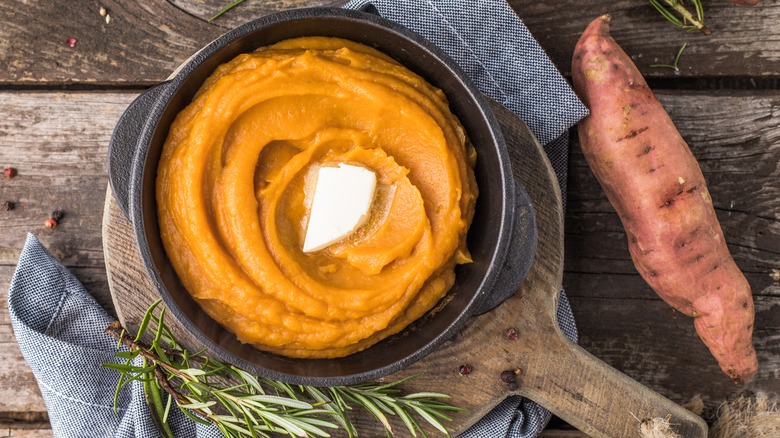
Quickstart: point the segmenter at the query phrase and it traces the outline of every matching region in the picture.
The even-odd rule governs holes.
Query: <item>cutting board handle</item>
[[[549,295],[557,297],[558,291],[527,291],[521,299],[521,305],[543,310],[536,312],[522,312],[521,332],[526,334],[518,345],[522,350],[519,357],[527,358],[517,379],[519,394],[533,400],[572,425],[593,437],[607,438],[637,436],[641,420],[659,418],[667,419],[675,431],[685,438],[706,438],[708,429],[706,423],[698,416],[606,364],[566,338],[558,326],[556,317],[557,301],[550,303]]]
[[[668,418],[673,428],[682,436],[688,438],[707,438],[707,424],[699,417],[606,364],[566,338],[559,327],[557,313],[563,273],[563,210],[549,206],[561,206],[561,196],[552,166],[544,154],[529,154],[528,151],[541,151],[542,147],[524,124],[511,112],[499,104],[493,103],[492,109],[501,123],[512,155],[523,158],[513,160],[513,171],[528,190],[536,215],[538,241],[534,265],[519,293],[496,311],[508,311],[518,315],[519,338],[506,361],[521,371],[516,377],[517,389],[509,392],[527,397],[592,437],[614,438],[638,436],[641,419]],[[522,167],[529,160],[544,171],[528,172]]]

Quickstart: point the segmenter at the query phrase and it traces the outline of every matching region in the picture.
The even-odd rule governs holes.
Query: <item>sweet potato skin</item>
[[[677,310],[694,318],[697,332],[728,376],[736,382],[747,382],[757,371],[757,359],[752,343],[754,308],[750,286],[730,255],[699,165],[684,140],[632,61],[609,34],[609,15],[595,19],[583,33],[574,51],[572,70],[574,89],[592,113],[578,125],[579,138],[586,160],[618,214],[627,233],[629,249],[637,270],[658,295]]]

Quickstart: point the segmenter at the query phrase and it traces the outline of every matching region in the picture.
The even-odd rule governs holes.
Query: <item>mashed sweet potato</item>
[[[340,39],[311,37],[288,40],[241,55],[217,68],[171,126],[159,165],[156,190],[161,234],[168,255],[184,286],[210,316],[238,336],[240,341],[284,356],[314,358],[340,357],[359,351],[400,330],[432,308],[454,283],[454,265],[471,261],[465,242],[478,192],[473,173],[475,153],[443,93],[386,55],[368,47]],[[346,240],[309,255],[301,250],[306,228],[312,169],[336,163],[360,164],[376,173],[378,188],[369,221]]]

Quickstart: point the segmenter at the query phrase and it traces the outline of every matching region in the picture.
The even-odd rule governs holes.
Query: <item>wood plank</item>
[[[0,84],[151,84],[164,80],[182,61],[229,28],[274,11],[307,6],[340,6],[344,0],[286,0],[245,2],[211,24],[205,20],[229,2],[224,0],[172,0],[164,2],[154,0],[85,2],[31,2],[24,0],[10,0],[9,4],[0,10],[0,19],[5,25],[0,31],[0,64],[7,66],[0,71]],[[707,22],[714,31],[710,36],[684,32],[665,21],[647,2],[599,0],[590,2],[586,13],[578,0],[543,2],[528,0],[509,0],[511,4],[561,71],[569,73],[571,55],[576,41],[590,20],[603,13],[612,13],[614,36],[635,59],[644,74],[654,77],[679,78],[769,76],[777,78],[780,73],[780,0],[766,0],[754,7],[737,7],[726,1],[705,3]],[[681,71],[679,77],[670,69],[649,68],[649,64],[670,62],[684,40],[690,43],[680,63]],[[100,5],[105,6],[111,18],[108,24],[99,14]],[[78,40],[74,48],[69,47],[65,40],[72,37]]]
[[[15,264],[27,232],[34,232],[50,251],[67,265],[89,267],[102,266],[103,256],[100,241],[100,227],[102,215],[102,202],[107,181],[106,170],[107,142],[120,115],[136,93],[56,93],[4,92],[0,101],[0,140],[4,146],[0,150],[0,164],[17,168],[17,176],[0,184],[0,203],[9,200],[17,205],[13,211],[0,211],[3,238],[0,242],[0,264]],[[46,229],[43,224],[53,210],[63,210],[64,218],[55,230]]]
[[[5,92],[0,95],[0,165],[16,167],[18,174],[13,180],[3,180],[0,186],[0,202],[11,200],[17,205],[13,211],[0,210],[0,290],[7,291],[27,231],[34,233],[51,252],[68,267],[105,308],[113,310],[105,274],[100,233],[103,199],[107,182],[105,159],[108,140],[114,125],[126,105],[135,97],[132,93],[31,93]],[[32,420],[44,418],[46,410],[34,377],[20,353],[14,337],[8,312],[7,295],[4,291],[0,296],[0,420]],[[43,228],[43,222],[55,208],[63,210],[66,214],[56,230]]]
[[[30,2],[23,0],[14,0],[0,10],[0,21],[6,24],[0,32],[0,64],[8,66],[0,72],[0,84],[80,83],[95,84],[117,83],[150,85],[163,80],[182,62],[207,43],[229,29],[220,22],[210,24],[181,6],[188,2],[147,0],[128,2],[113,0],[97,2]],[[338,2],[309,0],[284,0],[272,2],[246,2],[255,4],[251,10],[236,11],[243,22],[275,11],[304,6],[331,5]],[[188,9],[200,11],[205,18],[221,7],[215,4],[212,8],[199,7],[197,1],[193,1]],[[106,8],[111,18],[109,23],[98,13],[101,6]],[[69,38],[76,38],[76,46],[72,48],[65,42]]]
[[[572,297],[571,303],[580,334],[580,345],[601,359],[680,404],[687,402],[698,394],[704,400],[706,413],[711,413],[719,404],[743,390],[761,390],[769,392],[780,392],[780,381],[776,378],[780,365],[780,314],[777,310],[780,305],[780,287],[776,283],[756,296],[756,316],[754,342],[758,354],[759,370],[755,378],[745,386],[736,386],[723,374],[704,344],[699,341],[690,318],[672,312],[668,305],[657,299],[635,299],[631,300],[608,298]]]
[[[590,437],[586,434],[577,430],[544,430],[539,436],[539,438],[587,438]]]
[[[771,270],[780,268],[780,146],[780,125],[776,116],[780,101],[780,91],[770,91],[760,97],[734,92],[689,92],[681,94],[659,93],[659,97],[698,159],[706,180],[722,227],[732,255],[749,280],[755,293],[771,285]],[[566,253],[566,271],[573,272],[636,274],[627,247],[625,233],[616,214],[586,163],[577,142],[572,146],[568,190]]]
[[[780,28],[776,25],[780,19],[780,3],[776,0],[765,0],[755,7],[738,7],[728,2],[704,2],[705,22],[713,31],[708,37],[698,32],[688,33],[666,21],[648,2],[629,0],[595,0],[587,3],[587,12],[583,11],[582,2],[576,0],[549,2],[541,2],[530,0],[508,0],[515,10],[561,71],[569,75],[573,50],[581,33],[591,20],[602,14],[608,13],[612,16],[611,33],[647,77],[662,77],[777,76],[780,71]],[[650,64],[671,63],[683,41],[689,44],[679,62],[680,75],[669,69],[650,68]]]
[[[39,428],[35,429],[21,428],[11,428],[7,430],[8,435],[0,435],[0,436],[6,436],[14,438],[48,438],[53,437],[53,431],[49,428]],[[4,432],[1,428],[0,430],[0,434]]]
[[[6,290],[26,232],[32,229],[53,252],[66,263],[97,297],[106,292],[99,227],[105,190],[105,156],[107,142],[116,119],[135,94],[131,93],[62,93],[0,92],[0,165],[18,167],[20,176],[10,181],[0,181],[0,201],[10,199],[20,202],[17,211],[0,211],[0,290]],[[572,154],[567,225],[565,286],[572,298],[585,349],[676,401],[684,401],[685,395],[702,388],[712,388],[711,403],[740,389],[721,379],[713,364],[694,377],[682,379],[681,374],[710,358],[686,317],[673,319],[671,309],[657,299],[634,272],[619,222],[575,147]],[[771,310],[780,304],[779,294],[764,291],[772,285],[771,270],[780,268],[778,184],[780,180],[777,115],[780,99],[777,92],[744,95],[719,92],[660,96],[701,161],[728,240],[739,243],[731,248],[758,296],[756,338],[763,372],[772,369],[764,364],[777,365],[777,323]],[[38,388],[14,346],[10,348],[17,355],[8,362],[20,365],[0,369],[0,388],[14,387],[14,393],[0,393],[0,414],[24,411],[19,391],[34,395]],[[62,226],[48,235],[40,224],[54,207],[68,212]],[[628,332],[632,348],[648,352],[633,359],[609,341],[619,337]],[[0,301],[0,336],[6,340],[11,333],[4,293]],[[780,390],[766,380],[757,380],[753,387]],[[32,411],[43,412],[42,400],[36,399]],[[659,328],[637,330],[638,324]],[[677,348],[669,348],[670,339]]]

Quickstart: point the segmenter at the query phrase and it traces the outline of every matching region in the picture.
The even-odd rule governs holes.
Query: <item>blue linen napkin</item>
[[[116,343],[101,330],[113,320],[66,269],[44,249],[34,236],[29,235],[10,285],[8,300],[12,324],[21,350],[36,376],[47,407],[55,435],[59,437],[159,437],[144,399],[141,384],[133,381],[120,395],[118,412],[113,411],[113,392],[118,374],[99,365],[103,362],[116,362],[114,355]],[[416,31],[443,49],[466,71],[482,92],[504,105],[523,119],[543,144],[565,193],[568,146],[568,129],[588,113],[523,24],[503,0],[354,0],[344,6],[379,14]],[[536,437],[550,419],[550,413],[531,401],[511,396],[460,437],[523,437]],[[221,437],[217,429],[192,422],[176,409],[172,409],[169,420],[176,437]],[[558,310],[558,320],[565,334],[576,341],[577,332],[566,296],[562,292]]]

